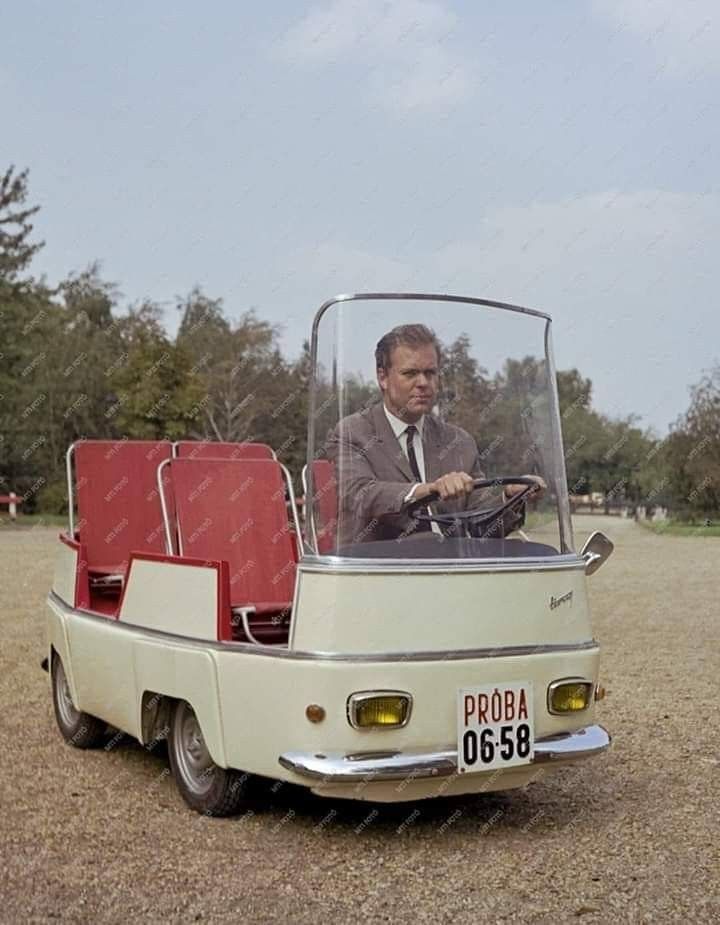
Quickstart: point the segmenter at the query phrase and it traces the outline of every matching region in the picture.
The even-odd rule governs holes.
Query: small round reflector
[[[324,720],[326,713],[324,708],[317,704],[311,704],[306,707],[306,716],[309,721],[314,723],[318,723]]]

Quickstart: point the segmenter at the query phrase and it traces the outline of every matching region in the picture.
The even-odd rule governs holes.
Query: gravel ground
[[[186,808],[177,794],[163,755],[152,755],[126,739],[107,751],[79,752],[64,744],[54,725],[47,676],[38,669],[44,643],[44,599],[51,579],[56,529],[0,529],[1,639],[0,666],[3,742],[0,920],[6,922],[61,920],[89,922],[157,921],[348,922],[552,922],[581,918],[585,922],[720,921],[720,781],[718,701],[720,670],[720,539],[655,536],[624,520],[580,517],[575,528],[582,539],[591,529],[604,529],[616,543],[616,554],[590,582],[595,632],[603,647],[602,679],[609,690],[598,716],[614,735],[613,750],[597,760],[555,773],[522,791],[393,806],[322,800],[286,785],[257,802],[246,815],[227,820],[205,819]]]

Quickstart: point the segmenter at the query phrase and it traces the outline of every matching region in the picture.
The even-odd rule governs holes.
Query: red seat
[[[76,525],[79,540],[84,547],[89,575],[97,577],[98,587],[125,575],[131,551],[165,553],[163,519],[156,479],[158,464],[171,456],[172,444],[168,441],[81,441],[73,445],[78,519]]]
[[[229,568],[229,599],[233,614],[243,622],[245,638],[260,642],[286,642],[294,590],[297,557],[287,514],[283,468],[276,460],[236,459],[175,458],[164,468],[169,469],[175,503],[179,554],[195,558],[226,561]],[[233,638],[241,637],[239,627]]]
[[[228,459],[275,459],[275,454],[271,447],[262,443],[249,442],[245,443],[210,441],[180,441],[175,444],[175,455],[179,458],[205,458]]]
[[[316,460],[312,462],[313,485],[313,511],[317,548],[317,552],[321,554],[331,554],[335,552],[336,544],[338,515],[337,486],[335,467],[331,461],[325,460]]]
[[[78,575],[79,587],[85,590],[76,594],[77,606],[86,607],[109,616],[116,615],[131,553],[136,552],[164,553],[165,549],[162,512],[156,479],[157,465],[171,456],[172,444],[167,440],[85,440],[74,443],[68,455],[68,494],[71,506],[77,497],[77,520],[72,512],[71,519],[81,552]],[[75,479],[69,462],[75,457]]]

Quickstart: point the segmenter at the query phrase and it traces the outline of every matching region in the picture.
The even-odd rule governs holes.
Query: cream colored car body
[[[351,562],[344,566],[307,558],[300,561],[289,643],[285,646],[215,641],[219,586],[215,567],[133,558],[117,620],[73,607],[78,550],[65,543],[60,548],[48,609],[48,652],[61,658],[74,705],[148,744],[158,733],[152,706],[162,696],[189,702],[196,714],[211,757],[216,764],[305,786],[322,795],[389,801],[506,789],[525,785],[552,768],[603,751],[610,742],[606,732],[594,723],[594,703],[580,713],[558,717],[547,710],[547,688],[555,680],[571,678],[597,682],[599,649],[591,634],[586,589],[586,558],[572,554],[537,562],[399,564]],[[501,771],[460,774],[452,768],[457,751],[456,691],[469,687],[518,681],[533,682],[536,759],[530,764]],[[392,689],[412,694],[411,718],[404,728],[359,730],[350,726],[345,707],[352,692]],[[304,712],[309,704],[321,705],[327,714],[322,722],[311,723]]]

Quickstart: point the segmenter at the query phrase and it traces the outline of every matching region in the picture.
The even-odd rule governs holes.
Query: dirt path
[[[617,543],[616,555],[591,581],[595,633],[603,647],[602,679],[610,692],[598,715],[614,736],[614,748],[603,758],[547,777],[523,792],[388,807],[324,801],[285,785],[247,815],[226,821],[203,818],[184,808],[162,758],[126,741],[105,751],[83,753],[64,745],[54,726],[47,677],[39,669],[44,637],[43,602],[51,579],[56,529],[0,530],[0,691],[3,735],[0,918],[3,922],[61,920],[94,922],[283,921],[294,923],[374,921],[453,922],[660,921],[720,921],[720,539],[658,537],[624,520],[580,517],[575,529],[582,540],[592,528],[604,529]]]

